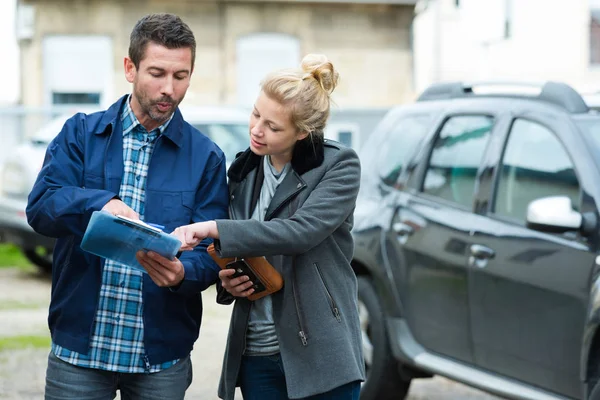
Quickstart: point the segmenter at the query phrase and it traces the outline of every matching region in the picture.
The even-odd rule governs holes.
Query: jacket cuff
[[[228,305],[232,304],[235,300],[235,297],[228,292],[222,287],[221,282],[219,279],[216,284],[217,293],[216,296],[216,302],[219,304],[224,305]]]

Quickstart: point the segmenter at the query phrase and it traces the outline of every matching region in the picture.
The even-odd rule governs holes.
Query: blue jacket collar
[[[112,133],[113,127],[117,125],[117,120],[120,116],[120,114],[128,95],[124,95],[107,109],[99,123],[95,128],[94,133],[97,134]],[[169,139],[180,148],[182,144],[183,134],[183,117],[178,107],[174,113],[173,118],[162,135]]]

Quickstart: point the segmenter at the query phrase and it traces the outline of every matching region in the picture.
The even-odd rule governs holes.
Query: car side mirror
[[[579,230],[581,229],[584,221],[583,215],[577,211],[573,210],[573,206],[570,198],[566,196],[554,196],[537,199],[529,203],[527,210],[527,228],[545,232],[558,233]]]

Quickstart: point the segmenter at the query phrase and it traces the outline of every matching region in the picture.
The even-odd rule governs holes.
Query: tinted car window
[[[537,123],[526,120],[516,120],[511,129],[503,156],[495,203],[495,213],[499,215],[513,218],[525,222],[528,205],[531,201],[548,196],[568,196],[576,208],[579,203],[579,185],[571,159],[558,138],[547,128]]]
[[[493,123],[493,118],[488,116],[455,116],[447,120],[443,126],[436,140],[432,150],[423,186],[423,192],[463,205],[470,208],[472,204],[476,174],[489,139]]]
[[[427,129],[432,119],[432,115],[426,114],[406,115],[390,120],[384,120],[377,128],[368,144],[361,155],[365,171],[371,174],[368,179],[375,179],[389,186],[394,186],[398,179],[408,159],[427,134]]]
[[[229,164],[234,160],[237,153],[246,149],[249,145],[249,128],[247,124],[193,124],[196,128],[209,137],[218,145],[225,154],[227,163]]]

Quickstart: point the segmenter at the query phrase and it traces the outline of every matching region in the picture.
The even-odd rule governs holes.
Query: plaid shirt
[[[142,296],[143,273],[107,259],[103,271],[99,303],[94,320],[94,330],[90,343],[90,350],[87,355],[74,352],[53,343],[52,348],[57,357],[69,363],[82,367],[92,368],[124,373],[154,373],[170,367],[179,360],[175,360],[156,365],[150,365],[144,347],[143,301]],[[151,132],[147,132],[135,116],[130,105],[130,95],[121,116],[123,131],[123,149],[124,171],[119,194],[122,201],[138,213],[143,221],[144,211],[145,187],[149,162],[156,140],[165,130],[171,119]]]

